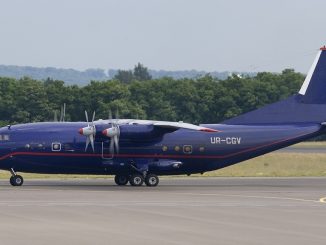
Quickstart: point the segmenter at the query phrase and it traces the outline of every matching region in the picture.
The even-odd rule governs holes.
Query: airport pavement
[[[246,244],[250,245],[279,244],[326,244],[326,178],[162,178],[160,186],[155,188],[143,187],[121,187],[115,186],[112,179],[42,180],[25,180],[25,185],[20,188],[10,187],[6,181],[0,180],[0,244],[43,244],[186,244]]]

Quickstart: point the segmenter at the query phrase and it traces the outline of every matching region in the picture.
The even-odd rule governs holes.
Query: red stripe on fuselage
[[[270,143],[258,146],[233,153],[225,155],[174,155],[152,154],[113,154],[115,158],[119,157],[120,158],[157,158],[178,159],[182,158],[191,159],[191,158],[196,159],[220,159],[232,157],[243,153],[247,153],[253,151],[266,147],[282,143],[302,136],[309,135],[306,133],[302,134]],[[12,152],[14,153],[7,154],[1,157],[0,156],[0,161],[10,157],[15,156],[21,155],[32,156],[53,156],[76,157],[102,157],[102,154],[94,153],[71,153],[49,152]],[[104,154],[103,156],[107,158],[112,157],[112,154]]]

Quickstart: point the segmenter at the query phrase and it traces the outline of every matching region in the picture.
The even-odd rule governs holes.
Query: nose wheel
[[[13,186],[22,186],[24,181],[23,177],[19,175],[18,176],[12,168],[10,171],[12,175],[10,178],[10,184]]]

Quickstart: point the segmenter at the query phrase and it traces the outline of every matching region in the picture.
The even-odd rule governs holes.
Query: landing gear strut
[[[24,181],[22,176],[16,174],[14,170],[14,169],[11,168],[10,171],[12,175],[10,178],[10,184],[13,186],[22,186]]]

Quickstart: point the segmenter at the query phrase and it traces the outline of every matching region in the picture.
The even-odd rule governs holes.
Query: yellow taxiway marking
[[[324,203],[326,203],[326,197],[321,197],[323,198],[320,198],[319,202]]]

